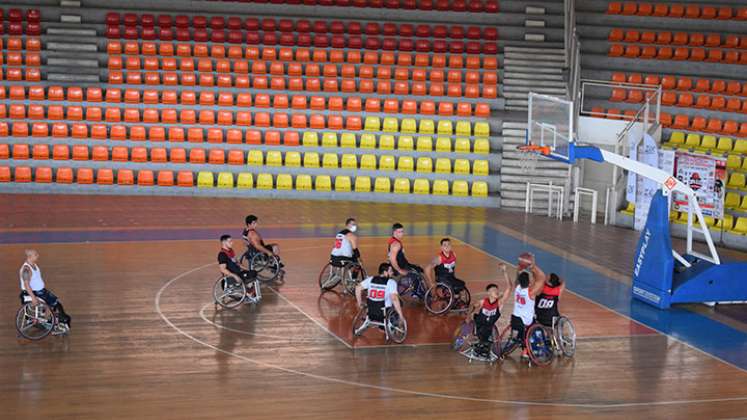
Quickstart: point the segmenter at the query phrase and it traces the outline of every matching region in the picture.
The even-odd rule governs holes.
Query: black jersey
[[[538,322],[547,326],[552,326],[553,318],[560,316],[558,307],[560,287],[553,288],[545,285],[542,291],[535,300],[535,315]]]

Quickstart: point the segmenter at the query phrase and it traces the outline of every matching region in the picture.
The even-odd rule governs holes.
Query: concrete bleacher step
[[[47,35],[66,36],[72,36],[76,37],[81,36],[96,38],[97,34],[95,29],[80,28],[58,27],[47,27],[46,33]]]
[[[60,22],[69,23],[81,23],[83,18],[79,15],[62,14],[60,17]]]
[[[61,0],[60,2],[60,6],[62,7],[79,8],[81,7],[81,2],[78,0]]]
[[[60,82],[81,83],[81,82],[88,83],[98,83],[101,81],[99,75],[89,75],[75,74],[65,73],[49,72],[47,76],[47,80],[52,81]]]
[[[98,46],[95,44],[79,44],[67,42],[48,42],[46,45],[46,49],[52,51],[59,51],[82,52],[94,52],[98,51]]]
[[[567,91],[565,87],[560,88],[544,86],[540,84],[533,85],[535,86],[527,85],[523,85],[503,86],[503,90],[506,97],[508,98],[513,97],[508,95],[508,93],[523,93],[534,92],[552,95],[561,96],[565,95]]]
[[[557,82],[564,83],[564,77],[562,72],[548,73],[530,73],[529,71],[525,72],[516,72],[512,73],[510,78],[503,78],[504,84],[507,80],[522,81],[552,81]]]
[[[566,83],[562,81],[542,80],[538,79],[532,80],[528,78],[525,79],[521,78],[513,78],[508,79],[504,79],[503,83],[504,85],[504,90],[509,87],[519,86],[534,87],[538,87],[557,88],[565,91]]]
[[[77,58],[59,58],[51,57],[47,59],[47,66],[54,67],[82,67],[95,68],[98,75],[99,64],[98,60],[87,59]]]
[[[528,105],[527,94],[533,92],[556,96],[565,96],[567,92],[564,70],[565,62],[565,50],[561,48],[544,48],[540,46],[536,47],[506,46],[504,50],[504,68],[502,94],[506,99],[506,110],[527,110]]]

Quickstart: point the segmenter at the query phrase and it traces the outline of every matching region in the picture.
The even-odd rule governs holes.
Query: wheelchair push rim
[[[356,286],[367,277],[365,269],[358,263],[351,263],[344,266],[342,279],[344,287],[345,292],[351,295],[354,295]],[[357,275],[353,278],[353,273],[357,270]]]
[[[456,351],[462,351],[473,344],[470,339],[473,335],[474,329],[474,322],[467,320],[465,320],[458,326],[454,333],[452,343],[452,349]]]
[[[564,356],[568,357],[572,357],[575,355],[576,343],[576,336],[575,327],[570,319],[564,316],[560,316],[556,321],[554,330],[556,343]]]
[[[513,335],[513,331],[510,325],[505,326],[501,332],[498,339],[495,344],[498,346],[498,351],[496,352],[501,358],[505,358],[515,351],[516,349],[520,347],[520,343]]]
[[[526,343],[525,343],[531,362],[539,366],[547,366],[552,362],[554,355],[550,332],[543,326],[535,323],[528,328],[526,332]]]
[[[260,281],[267,282],[275,280],[280,273],[280,268],[278,259],[274,256],[269,256],[263,253],[257,253],[250,259],[250,269],[257,272],[257,277]]]
[[[225,308],[230,309],[237,307],[242,303],[246,296],[246,286],[243,281],[237,281],[234,277],[220,277],[215,283],[213,289],[213,295],[215,303]]]
[[[362,335],[364,331],[362,328],[366,322],[367,318],[367,308],[364,304],[358,311],[353,321],[352,328],[352,333],[354,338]]]
[[[452,289],[443,283],[438,283],[425,293],[424,302],[426,309],[431,313],[435,315],[440,315],[446,313],[453,305],[455,297]]]
[[[387,315],[385,328],[387,329],[387,335],[389,339],[395,343],[400,344],[404,342],[406,338],[407,334],[407,324],[405,319],[400,319],[399,315],[393,310]]]
[[[465,286],[459,293],[455,293],[452,304],[450,310],[452,311],[465,312],[469,310],[471,301],[471,295],[468,289]],[[466,296],[462,299],[462,293]]]
[[[318,282],[321,291],[328,291],[333,289],[342,279],[342,272],[343,268],[335,266],[328,262],[322,269],[319,275]]]
[[[57,322],[56,316],[50,307],[45,303],[40,303],[36,306],[26,302],[18,311],[16,315],[16,327],[17,331],[22,337],[33,341],[42,339],[48,336],[53,330]]]

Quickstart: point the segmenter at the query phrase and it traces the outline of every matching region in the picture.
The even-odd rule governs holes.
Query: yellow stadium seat
[[[733,152],[739,154],[747,154],[747,139],[737,139],[734,145]]]
[[[433,167],[432,160],[430,157],[421,157],[417,159],[417,163],[416,168],[417,168],[417,172],[429,173],[433,171]]]
[[[337,134],[333,132],[324,132],[322,138],[322,147],[338,147],[338,143]]]
[[[276,178],[276,189],[281,190],[293,190],[293,180],[291,174],[278,174]]]
[[[704,135],[701,142],[699,148],[698,146],[698,151],[706,152],[716,148],[717,144],[717,140],[715,136],[711,135]]]
[[[307,168],[319,168],[320,164],[319,154],[315,152],[305,152],[303,158],[303,166]]]
[[[490,147],[489,140],[484,138],[477,138],[479,139],[475,139],[474,146],[474,153],[481,154],[489,154],[490,151]]]
[[[727,156],[727,170],[735,170],[739,169],[742,165],[742,160],[740,156],[732,154],[731,154]]]
[[[487,197],[488,195],[488,186],[486,182],[482,181],[476,181],[472,183],[472,187],[471,194],[474,197]]]
[[[635,211],[635,206],[633,202],[628,202],[626,208],[620,211],[623,213],[629,215],[633,215]]]
[[[292,151],[290,152],[286,152],[285,155],[285,165],[283,166],[290,167],[300,167],[301,165],[301,156],[300,152]]]
[[[730,176],[727,184],[727,188],[736,189],[740,189],[745,187],[745,174],[738,172],[733,172]]]
[[[397,145],[397,149],[400,150],[408,151],[412,151],[414,147],[414,141],[412,136],[401,136],[398,138]]]
[[[359,176],[355,178],[355,191],[358,192],[370,192],[371,190],[371,181],[370,177],[366,176]]]
[[[247,155],[247,164],[250,165],[256,166],[260,166],[264,164],[264,158],[261,150],[250,150]]]
[[[346,192],[350,192],[351,190],[351,180],[349,176],[336,176],[335,179],[334,187],[335,191]]]
[[[451,152],[451,142],[450,138],[446,137],[437,137],[436,142],[436,151],[439,152]]]
[[[356,138],[354,134],[352,133],[343,133],[341,136],[341,140],[340,147],[347,148],[355,148],[357,145]]]
[[[476,122],[474,126],[474,136],[477,137],[489,137],[490,135],[490,130],[489,126],[487,122]]]
[[[472,173],[475,175],[480,176],[487,176],[489,173],[489,164],[487,160],[475,160],[473,163]]]
[[[315,182],[314,189],[317,191],[323,191],[327,192],[332,190],[332,186],[331,179],[329,175],[319,175],[315,177]]]
[[[393,150],[394,148],[395,143],[394,136],[390,135],[386,134],[388,135],[381,135],[379,138],[379,149],[384,150]]]
[[[296,175],[296,190],[301,191],[312,191],[312,179],[310,175],[306,174]]]
[[[668,143],[675,145],[681,145],[685,143],[685,133],[680,131],[676,131],[671,133]]]
[[[428,180],[419,178],[420,179],[415,179],[413,185],[413,190],[414,194],[426,195],[430,193],[430,185]]]
[[[212,172],[204,172],[202,171],[198,173],[197,184],[198,188],[212,188],[214,185],[214,177]]]
[[[685,145],[688,148],[695,148],[700,146],[701,140],[701,136],[698,134],[693,133],[689,133],[686,138]]]
[[[437,126],[437,133],[440,135],[447,135],[449,136],[453,134],[453,125],[451,121],[449,120],[439,120]]]
[[[394,133],[399,132],[399,123],[396,117],[385,117],[383,121],[383,125],[382,130],[383,132]]]
[[[744,195],[741,200],[741,204],[739,205],[739,209],[744,212],[745,211],[747,210],[747,195]]]
[[[471,151],[470,142],[469,138],[459,137],[455,140],[455,146],[454,144],[455,152],[460,153],[470,153]]]
[[[387,193],[391,192],[391,182],[389,178],[385,177],[376,177],[374,185],[374,192],[381,193]]]
[[[740,169],[742,170],[740,171],[747,171],[747,159],[743,159],[742,165]]]
[[[360,161],[360,169],[363,170],[376,170],[377,166],[376,165],[376,156],[374,155],[362,155]]]
[[[436,180],[434,181],[433,182],[433,194],[436,195],[448,195],[449,193],[449,186],[448,181],[444,180]]]
[[[419,129],[418,133],[423,134],[435,134],[435,124],[433,120],[427,119],[422,119],[424,120],[420,120]]]
[[[733,147],[733,139],[730,137],[720,137],[718,141],[717,148],[717,150],[721,153],[727,153],[731,151]]]
[[[469,161],[466,159],[456,159],[454,162],[454,173],[456,174],[463,175],[467,175],[471,174]]]
[[[401,156],[398,160],[397,170],[400,171],[407,171],[412,172],[414,169],[414,161],[412,157],[410,156]]]
[[[446,158],[437,158],[436,161],[435,168],[435,172],[437,173],[441,173],[450,174],[451,172],[451,163],[450,159]]]
[[[468,137],[472,135],[471,130],[471,125],[469,121],[463,120],[461,120],[456,123],[456,135],[459,136],[468,136]]]
[[[395,170],[395,159],[393,156],[389,155],[384,155],[380,157],[379,162],[379,170]]]
[[[362,134],[360,140],[360,146],[358,146],[362,149],[375,149],[376,147],[376,136],[372,134]]]
[[[310,131],[307,131],[303,133],[302,141],[302,145],[306,147],[318,147],[319,145],[318,133]]]
[[[324,168],[333,169],[337,169],[339,166],[339,162],[338,155],[333,153],[324,153],[323,156],[322,165]]]
[[[364,126],[364,130],[367,131],[380,131],[381,127],[381,122],[379,117],[373,116],[367,116],[365,119]]]
[[[409,194],[410,192],[410,183],[409,179],[403,178],[396,178],[394,182],[394,193],[397,194]]]
[[[725,198],[724,203],[724,207],[730,209],[738,208],[740,205],[740,195],[737,193],[731,192],[727,192]],[[198,177],[198,185],[199,183],[199,175]]]
[[[400,133],[411,134],[415,134],[417,131],[417,122],[415,119],[411,118],[404,118],[401,123]]]
[[[730,214],[725,214],[722,219],[718,220],[714,227],[720,230],[722,229],[727,230],[731,230],[734,224],[734,219],[732,215]]]
[[[741,235],[747,235],[747,217],[738,217],[734,226],[731,231],[737,233]]]
[[[349,169],[354,170],[358,168],[357,163],[357,159],[356,155],[350,154],[343,154],[342,157],[341,162],[343,170],[344,169]]]
[[[433,144],[432,137],[428,136],[418,136],[417,141],[416,150],[420,152],[429,152],[433,151]]]
[[[253,174],[244,172],[239,173],[237,180],[237,188],[242,189],[249,189],[253,188],[254,183],[253,178]]]
[[[218,188],[234,188],[234,177],[232,173],[228,172],[220,172],[218,175]]]
[[[279,151],[269,150],[271,151],[267,151],[266,158],[266,164],[267,166],[271,166],[278,167],[283,165],[282,160],[282,155],[280,151]]]
[[[469,191],[467,182],[463,180],[457,180],[452,183],[452,195],[457,196],[465,197],[469,195]]]
[[[265,190],[269,190],[273,189],[273,178],[271,174],[263,173],[262,173],[257,176],[257,189]]]

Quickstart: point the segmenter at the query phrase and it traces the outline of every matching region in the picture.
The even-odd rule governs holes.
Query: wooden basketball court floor
[[[0,305],[0,405],[3,418],[116,419],[259,418],[454,418],[573,418],[594,417],[617,418],[733,418],[747,415],[747,326],[744,307],[706,308],[698,304],[661,312],[630,299],[629,273],[637,235],[626,229],[563,222],[497,210],[340,202],[149,197],[5,195],[0,196]],[[364,264],[370,272],[384,259],[390,224],[399,220],[408,228],[405,243],[409,260],[423,264],[436,253],[440,237],[453,237],[458,259],[457,272],[477,298],[487,283],[500,281],[497,268],[501,260],[513,264],[520,252],[534,251],[542,268],[567,278],[570,292],[561,301],[560,310],[574,321],[578,335],[576,358],[556,360],[549,368],[528,367],[515,355],[498,365],[470,363],[447,346],[461,316],[429,316],[420,304],[405,307],[410,332],[404,345],[387,345],[378,330],[353,341],[350,326],[356,309],[353,298],[333,292],[320,294],[316,283],[319,270],[326,261],[334,233],[349,215],[359,219]],[[264,238],[279,242],[287,272],[283,282],[263,289],[263,302],[222,311],[212,304],[211,287],[218,275],[215,260],[222,232],[239,236],[245,214],[258,214]],[[73,334],[32,343],[17,339],[12,318],[18,306],[18,272],[25,247],[39,249],[45,281],[61,298],[73,318]],[[725,257],[744,259],[746,254],[723,250]],[[503,326],[511,315],[509,305],[498,323]]]

